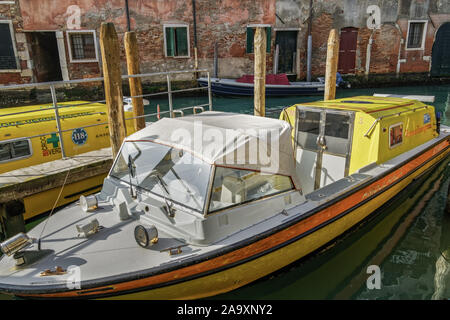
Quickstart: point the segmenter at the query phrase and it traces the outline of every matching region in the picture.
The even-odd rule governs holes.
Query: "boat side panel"
[[[375,118],[369,114],[362,112],[355,112],[354,129],[352,143],[352,153],[350,159],[349,174],[353,174],[359,169],[372,163],[378,163],[379,156],[380,132],[380,127],[379,125],[372,129],[371,134],[367,136],[365,135],[369,130],[375,120]]]

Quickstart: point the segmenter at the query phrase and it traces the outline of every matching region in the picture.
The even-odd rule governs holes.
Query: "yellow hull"
[[[25,208],[24,219],[27,220],[36,216],[44,212],[50,211],[54,207],[56,208],[78,200],[81,195],[87,195],[98,192],[101,190],[104,178],[106,177],[106,174],[102,174],[75,183],[69,184],[64,187],[58,202],[57,202],[55,206],[55,202],[60,192],[61,188],[56,188],[29,196],[23,199]]]
[[[245,285],[270,274],[315,251],[363,220],[402,190],[416,178],[449,155],[448,148],[444,153],[438,156],[416,171],[392,187],[341,218],[294,242],[261,257],[231,268],[192,280],[187,281],[177,284],[155,289],[107,298],[108,299],[194,299],[207,297],[230,291]]]

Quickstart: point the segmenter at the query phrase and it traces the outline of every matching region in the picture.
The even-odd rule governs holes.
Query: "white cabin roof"
[[[189,152],[195,156],[210,164],[249,170],[255,170],[267,173],[287,175],[291,177],[297,189],[301,186],[296,176],[294,155],[291,138],[291,127],[289,123],[281,120],[242,114],[223,112],[208,111],[197,115],[174,118],[164,118],[127,137],[125,141],[150,141],[162,144]]]

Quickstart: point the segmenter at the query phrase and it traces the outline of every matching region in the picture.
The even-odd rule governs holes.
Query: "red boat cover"
[[[285,85],[290,85],[290,83],[288,79],[286,74],[267,74],[266,77],[266,84]],[[242,77],[236,80],[237,82],[246,83],[254,83],[254,76],[252,75],[243,75]]]

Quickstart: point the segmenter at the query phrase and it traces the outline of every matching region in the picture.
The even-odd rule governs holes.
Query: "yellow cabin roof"
[[[4,127],[8,127],[12,125],[20,125],[32,122],[35,123],[45,121],[55,117],[55,112],[51,103],[46,104],[16,107],[6,108],[0,109],[0,128]],[[66,106],[72,106],[59,109],[59,113],[61,118],[77,116],[89,115],[95,112],[106,112],[106,105],[99,103],[91,103],[87,101],[72,101],[68,102],[61,102],[57,105],[61,107]],[[26,111],[39,110],[35,112],[28,112]]]
[[[426,105],[416,100],[412,100],[403,98],[385,97],[363,96],[355,96],[357,97],[343,98],[334,100],[303,103],[297,105],[312,107],[347,110],[366,113],[375,118],[394,113],[408,111],[418,107],[424,106]]]

